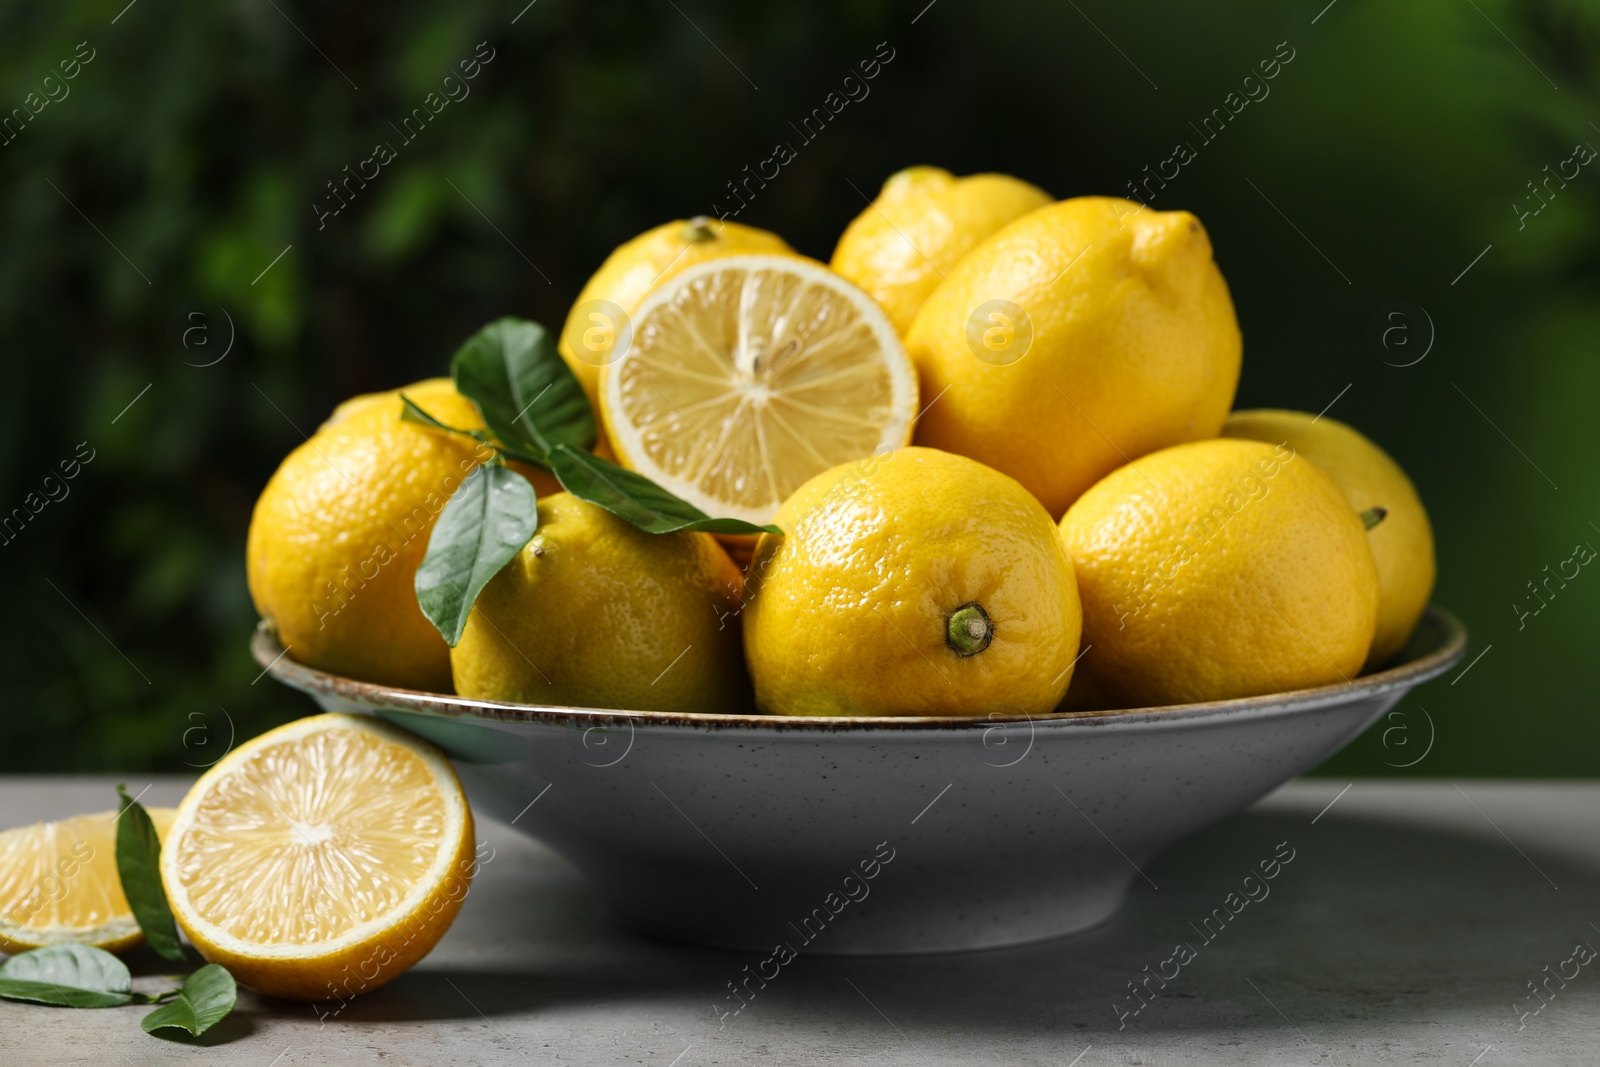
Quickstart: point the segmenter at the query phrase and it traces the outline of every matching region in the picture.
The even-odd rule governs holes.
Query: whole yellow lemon
[[[877,198],[849,224],[838,242],[830,265],[835,271],[864,289],[881,304],[898,332],[904,335],[910,328],[918,310],[950,270],[980,242],[1014,220],[1051,202],[1051,197],[1033,185],[1003,174],[982,174],[959,178],[938,167],[916,166],[894,173],[884,184]]]
[[[1266,694],[1352,680],[1360,671],[1376,630],[1378,578],[1362,520],[1331,477],[1288,446],[1221,438],[1178,446],[1145,456],[1113,472],[1077,499],[1060,524],[1076,569],[1083,606],[1086,652],[1079,668],[1090,691],[1114,707],[1159,706]]]
[[[396,391],[359,397],[340,406],[326,424],[284,460],[256,502],[247,538],[247,576],[254,604],[295,660],[333,673],[400,687],[445,692],[450,690],[449,647],[418,607],[414,590],[415,571],[425,553],[434,522],[460,481],[492,453],[469,438],[402,421],[401,391],[442,422],[464,429],[484,428],[477,409],[446,379],[432,379]]]
[[[1365,666],[1374,669],[1392,660],[1404,647],[1428,603],[1436,576],[1433,534],[1426,511],[1409,478],[1390,456],[1358,431],[1331,418],[1284,410],[1235,411],[1223,428],[1223,436],[1286,444],[1330,474],[1358,513],[1381,508],[1384,515],[1368,533],[1367,540],[1377,568],[1379,591],[1378,627]]]
[[[793,253],[789,245],[774,233],[737,223],[698,217],[665,223],[632,238],[614,250],[584,286],[569,313],[557,342],[558,351],[581,384],[591,404],[599,414],[599,369],[614,360],[631,340],[631,317],[641,300],[656,284],[689,266],[722,256],[746,253]]]
[[[484,587],[450,656],[457,693],[471,698],[520,703],[692,713],[749,713],[750,684],[743,667],[738,619],[743,576],[711,535],[700,533],[647,534],[599,507],[562,492],[538,500],[539,526],[529,544]]]
[[[924,411],[914,443],[968,455],[1019,480],[1057,517],[1095,481],[1129,461],[1164,447],[1217,435],[1231,406],[1240,370],[1241,338],[1226,285],[1212,258],[1211,245],[1197,218],[1185,211],[1155,212],[1123,199],[1088,197],[1057,202],[1020,218],[985,241],[956,265],[920,310],[906,342],[919,370]]]
[[[1049,515],[1016,481],[971,460],[926,448],[908,447],[830,469],[807,482],[780,507],[774,520],[785,535],[762,534],[751,565],[744,617],[746,654],[760,709],[770,713],[794,715],[929,716],[1048,713],[1056,708],[1071,679],[1082,618],[1072,566]]]
[[[424,411],[455,429],[483,430],[484,423],[475,405],[457,392],[451,379],[435,378],[397,389],[361,394],[341,402],[318,428],[319,432],[329,429],[354,414],[378,405],[386,414],[395,411],[403,393]],[[529,480],[538,495],[560,492],[561,486],[555,477],[547,471],[518,461],[507,461],[507,465],[516,470]],[[614,458],[601,439],[593,451],[610,460]],[[461,421],[455,421],[441,413],[446,411]]]

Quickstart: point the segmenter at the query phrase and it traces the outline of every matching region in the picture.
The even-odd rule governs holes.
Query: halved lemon
[[[79,943],[118,952],[143,943],[142,934],[123,893],[115,859],[116,811],[105,811],[52,822],[39,823],[0,832],[0,952],[11,954],[62,943]],[[175,813],[171,808],[148,809],[159,836],[164,838]]]
[[[819,263],[794,255],[754,254],[719,258],[682,270],[653,289],[634,313],[631,345],[601,372],[601,407],[619,461],[711,514],[766,523],[783,500],[812,476],[843,463],[907,445],[917,413],[917,375],[889,319],[869,295]]]
[[[225,965],[238,981],[261,992],[290,999],[340,1001],[383,985],[420,960],[447,930],[464,900],[474,868],[472,816],[453,769],[437,748],[401,730],[366,716],[326,714],[299,720],[263,734],[225,756],[197,782],[180,806],[162,849],[161,875],[176,922],[207,960]]]

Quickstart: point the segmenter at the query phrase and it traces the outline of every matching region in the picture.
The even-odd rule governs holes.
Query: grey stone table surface
[[[403,977],[324,1018],[312,1007],[243,994],[238,1011],[194,1046],[159,1040],[139,1030],[140,1009],[59,1009],[0,1002],[0,1063],[224,1063],[279,1067],[334,1064],[784,1064],[1291,1064],[1422,1063],[1455,1067],[1600,1063],[1600,968],[1579,945],[1600,947],[1600,784],[1316,779],[1290,783],[1244,812],[1175,847],[1146,868],[1117,919],[1085,934],[1013,949],[912,958],[797,958],[735,1015],[719,1016],[751,956],[670,944],[611,926],[572,867],[514,829],[485,822],[478,835],[493,848],[453,928],[430,956]],[[112,807],[112,779],[0,777],[0,827]],[[157,987],[161,961],[143,952],[130,957],[138,986]],[[151,784],[145,803],[175,804],[187,783],[170,777]],[[1276,877],[1246,879],[1265,860]]]

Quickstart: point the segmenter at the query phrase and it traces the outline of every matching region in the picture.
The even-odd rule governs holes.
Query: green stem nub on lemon
[[[715,239],[716,234],[712,228],[712,220],[707,216],[702,215],[692,218],[686,222],[683,228],[682,236],[685,241],[697,244]]]
[[[951,612],[947,622],[947,644],[958,656],[967,657],[980,653],[990,646],[996,628],[984,608],[975,602],[971,602]]]
[[[1371,530],[1384,520],[1388,513],[1388,509],[1380,506],[1376,506],[1362,511],[1359,516],[1362,520],[1366,530]]]

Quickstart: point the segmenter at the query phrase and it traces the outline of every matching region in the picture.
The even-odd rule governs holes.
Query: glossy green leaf
[[[184,961],[188,958],[181,943],[159,874],[160,844],[157,832],[147,812],[137,801],[129,798],[123,786],[116,787],[122,804],[116,832],[116,856],[119,878],[131,910],[152,949],[167,960]]]
[[[596,422],[582,387],[558,353],[554,337],[536,322],[507,317],[488,324],[464,343],[453,358],[452,373],[459,391],[474,402],[499,441],[510,448],[545,456],[560,443],[587,450],[596,439]]]
[[[130,972],[122,962],[108,952],[87,945],[63,944],[20,953],[9,958],[0,968],[0,997],[58,1006],[79,1007],[114,1007],[133,1001]]]
[[[575,496],[604,508],[642,530],[652,533],[666,533],[685,530],[727,534],[782,533],[776,525],[758,525],[739,519],[710,517],[690,503],[679,498],[643,476],[569,445],[560,444],[549,453],[551,468],[564,488]]]
[[[150,1033],[169,1028],[181,1029],[195,1036],[203,1034],[228,1014],[237,1003],[237,985],[228,970],[216,964],[207,964],[189,975],[176,999],[153,1010],[141,1021],[142,1028]]]
[[[437,430],[476,437],[478,435],[471,431],[449,426],[428,413],[403,393],[400,396],[403,406],[401,417],[402,421],[412,422]]]
[[[13,979],[0,976],[0,998],[63,1007],[95,1008],[123,1006],[133,1001],[130,993],[109,993],[29,980]]]
[[[453,648],[458,643],[472,607],[483,587],[520,551],[537,530],[537,503],[534,489],[524,476],[500,464],[478,467],[467,476],[453,494],[433,526],[426,554],[415,575],[415,590],[421,610]]]

